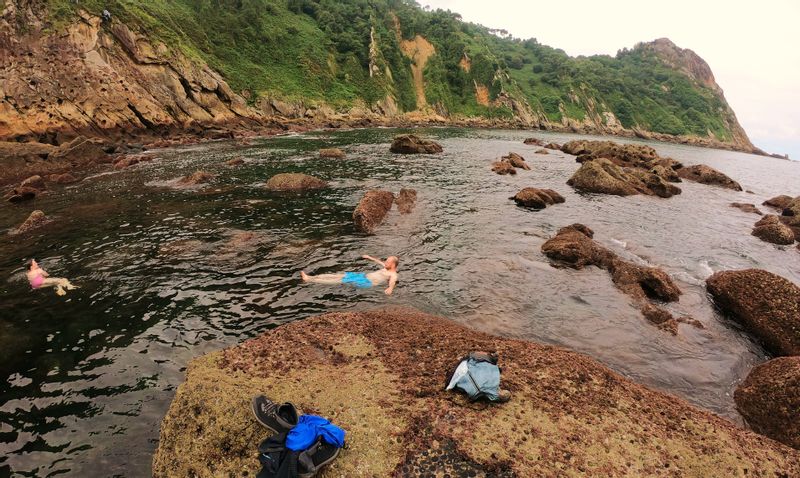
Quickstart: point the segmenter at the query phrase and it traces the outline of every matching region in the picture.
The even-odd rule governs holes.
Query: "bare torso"
[[[395,279],[397,276],[397,272],[388,271],[386,268],[371,272],[366,274],[366,277],[371,281],[374,286],[377,286],[388,282],[394,275]]]

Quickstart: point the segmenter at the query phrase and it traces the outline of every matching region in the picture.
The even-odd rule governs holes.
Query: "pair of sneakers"
[[[279,405],[263,395],[257,395],[252,400],[252,409],[255,419],[262,425],[270,430],[275,434],[287,433],[298,424],[299,416],[297,411],[293,404],[288,402]],[[298,477],[303,478],[311,478],[324,467],[336,459],[340,451],[338,447],[329,444],[320,438],[308,449],[301,453],[305,455],[299,461]]]

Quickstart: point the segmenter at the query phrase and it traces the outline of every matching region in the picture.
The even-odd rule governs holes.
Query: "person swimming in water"
[[[365,254],[362,258],[376,263],[384,267],[379,270],[367,273],[361,272],[350,272],[330,274],[309,275],[302,270],[300,274],[304,282],[311,282],[325,284],[352,284],[360,288],[367,288],[380,285],[388,282],[388,286],[385,290],[385,294],[391,295],[394,289],[398,279],[398,274],[397,269],[399,261],[396,256],[390,256],[384,262],[378,259]]]
[[[38,265],[38,263],[32,259],[28,265],[27,277],[32,288],[37,289],[49,287],[53,287],[57,295],[62,296],[66,294],[66,290],[72,290],[76,288],[67,278],[50,278],[48,273]]]

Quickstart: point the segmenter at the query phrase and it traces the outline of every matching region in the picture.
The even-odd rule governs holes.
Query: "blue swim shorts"
[[[344,284],[352,284],[359,288],[369,288],[373,286],[372,282],[366,277],[366,273],[360,272],[346,272],[341,282]]]

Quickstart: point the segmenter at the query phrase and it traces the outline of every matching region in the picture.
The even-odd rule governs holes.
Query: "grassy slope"
[[[581,121],[593,106],[596,114],[611,110],[626,128],[637,125],[657,133],[706,135],[709,130],[722,140],[731,139],[721,115],[725,104],[712,92],[639,49],[623,52],[614,57],[602,56],[573,58],[535,41],[500,38],[482,26],[465,23],[455,14],[441,11],[425,12],[410,0],[147,0],[81,0],[80,6],[97,14],[107,7],[120,20],[140,28],[150,37],[191,58],[202,59],[222,74],[236,91],[247,91],[251,100],[266,95],[346,106],[361,102],[371,104],[392,93],[404,112],[417,108],[408,61],[400,51],[396,31],[398,24],[405,39],[420,33],[433,44],[437,52],[429,61],[425,71],[427,103],[447,112],[467,115],[508,116],[512,113],[505,108],[480,106],[475,99],[475,82],[488,88],[492,99],[502,91],[524,98],[536,109],[543,111],[551,121],[561,121],[563,115]],[[75,3],[70,0],[47,0],[55,27],[74,16]],[[380,75],[368,76],[370,29],[374,29],[380,50],[377,59]],[[473,66],[468,74],[458,65],[466,51]]]

